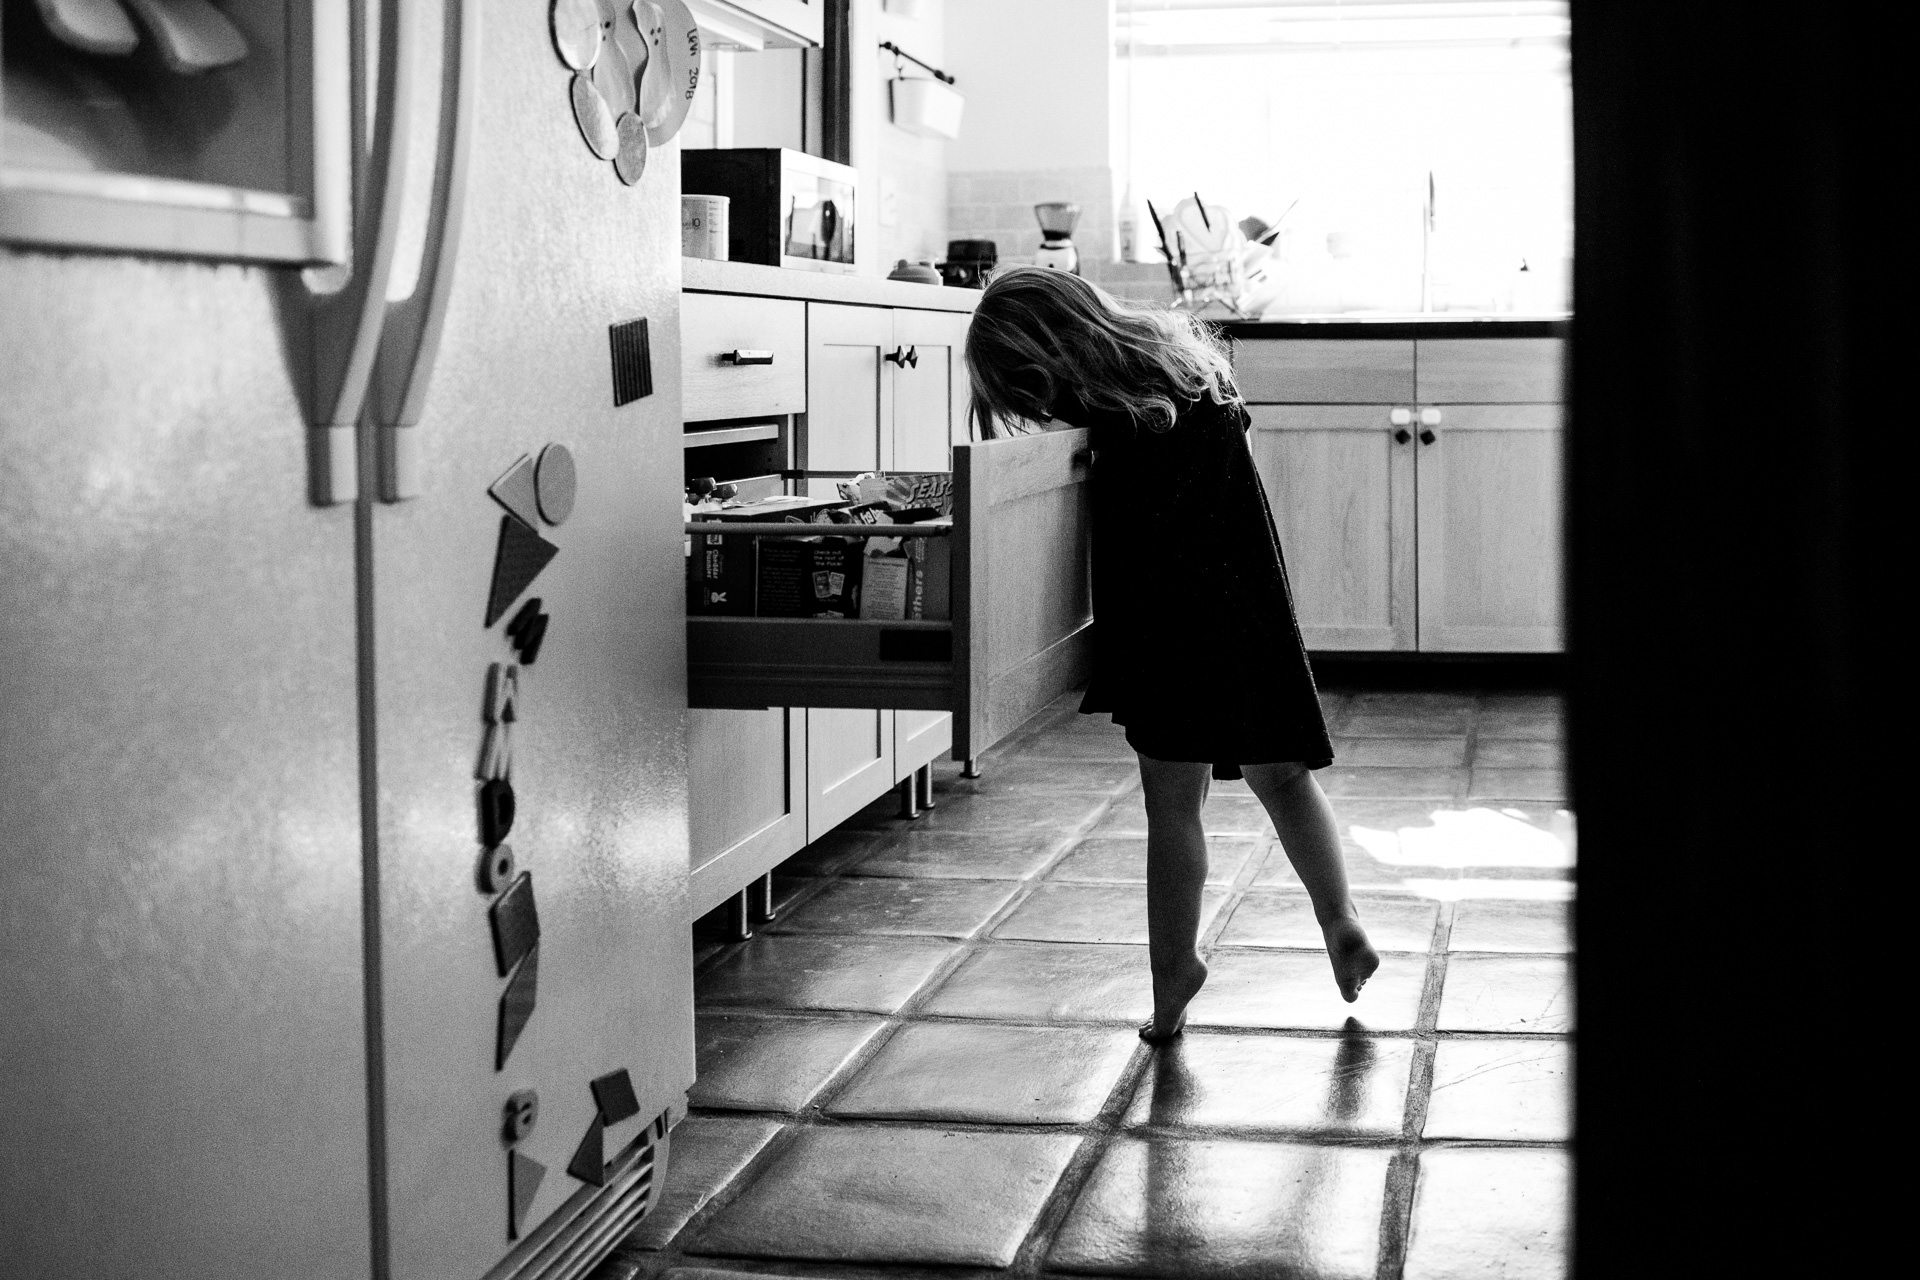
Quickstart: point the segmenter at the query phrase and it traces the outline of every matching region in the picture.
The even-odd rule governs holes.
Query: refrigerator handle
[[[473,125],[478,103],[477,83],[481,25],[477,6],[453,1],[443,4],[443,67],[435,175],[418,280],[408,297],[388,303],[372,391],[378,461],[378,496],[383,503],[400,501],[420,495],[418,425],[436,356],[461,235]]]
[[[380,4],[378,31],[368,31],[366,5],[352,5],[350,58],[352,69],[350,99],[339,108],[350,120],[349,160],[354,198],[350,259],[343,267],[310,270],[302,275],[309,332],[309,426],[310,500],[323,507],[358,498],[357,432],[377,356],[404,197],[411,102],[418,70],[413,24],[406,22],[407,5]],[[377,95],[368,114],[369,76]]]

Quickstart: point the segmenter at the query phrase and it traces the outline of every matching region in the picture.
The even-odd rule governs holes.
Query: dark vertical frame
[[[1864,1108],[1852,1015],[1881,976],[1869,906],[1888,846],[1911,838],[1886,773],[1897,748],[1868,745],[1867,700],[1895,701],[1881,624],[1903,581],[1874,526],[1907,464],[1888,430],[1901,361],[1886,318],[1909,270],[1889,197],[1904,146],[1891,139],[1894,39],[1861,11],[1577,0],[1573,8],[1576,258],[1569,442],[1571,757],[1580,835],[1576,1260],[1580,1275],[1860,1274],[1874,1228],[1865,1181],[1872,1166],[1848,1151],[1846,1126],[1895,1144],[1893,1113]]]
[[[851,164],[851,115],[850,58],[848,0],[824,0],[824,31],[821,50],[808,52],[806,79],[809,98],[806,121],[806,148],[825,159],[844,164]]]

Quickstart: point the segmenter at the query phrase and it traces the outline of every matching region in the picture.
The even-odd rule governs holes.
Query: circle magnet
[[[644,173],[649,153],[649,145],[646,126],[640,118],[631,111],[619,117],[617,124],[619,148],[614,161],[617,176],[625,185],[635,185]]]
[[[536,463],[536,497],[541,516],[555,526],[563,524],[573,510],[576,492],[576,467],[570,451],[563,444],[551,443],[543,448]]]
[[[578,72],[571,78],[570,91],[575,119],[584,140],[594,155],[601,159],[612,159],[618,152],[618,134],[614,114],[587,74]]]
[[[516,861],[512,846],[503,843],[495,847],[484,850],[481,855],[478,878],[480,890],[490,896],[501,894],[514,880],[516,869]]]
[[[597,0],[553,0],[550,11],[550,29],[556,53],[566,66],[577,71],[589,71],[594,65],[600,50],[603,37],[602,18]]]

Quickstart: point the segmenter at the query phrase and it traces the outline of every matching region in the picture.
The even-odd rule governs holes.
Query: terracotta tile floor
[[[1206,813],[1214,857],[1202,915],[1212,971],[1182,1039],[1154,1053],[1132,1031],[1150,1009],[1144,939],[1144,809],[1120,731],[1061,701],[992,753],[979,781],[937,764],[934,811],[906,822],[889,796],[781,867],[779,916],[745,944],[725,944],[712,920],[695,928],[698,1083],[675,1139],[659,1207],[597,1273],[597,1280],[705,1280],[744,1273],[816,1277],[1113,1275],[1171,1277],[1556,1277],[1568,1270],[1573,830],[1559,748],[1561,700],[1550,694],[1348,691],[1323,695],[1340,759],[1321,776],[1340,816],[1357,902],[1385,961],[1357,1005],[1338,1000],[1302,889],[1245,784],[1216,784]]]

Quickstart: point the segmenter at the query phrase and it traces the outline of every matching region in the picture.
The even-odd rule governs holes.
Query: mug
[[[729,197],[701,194],[686,194],[681,197],[682,213],[682,256],[722,260],[729,259],[728,230]]]

